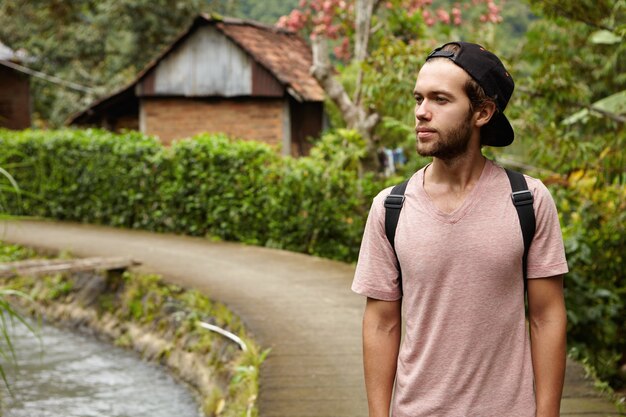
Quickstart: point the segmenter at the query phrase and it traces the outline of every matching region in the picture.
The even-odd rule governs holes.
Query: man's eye
[[[423,100],[423,97],[419,97],[417,96],[416,95],[415,100],[417,104],[421,104]]]
[[[443,103],[449,101],[444,97],[436,97],[436,101],[439,103]]]

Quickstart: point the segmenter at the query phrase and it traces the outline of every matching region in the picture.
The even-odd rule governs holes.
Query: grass
[[[9,393],[11,393],[11,388],[7,378],[3,364],[14,363],[17,361],[11,335],[11,330],[12,326],[15,321],[21,322],[34,335],[38,336],[36,329],[15,309],[9,301],[10,299],[21,298],[27,301],[33,301],[28,295],[20,291],[14,289],[0,288],[0,358],[2,358],[2,362],[0,362],[0,376]],[[8,262],[31,258],[35,256],[35,252],[30,249],[14,245],[0,244],[0,262]]]

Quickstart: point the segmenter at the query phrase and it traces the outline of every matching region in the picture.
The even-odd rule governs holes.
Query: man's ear
[[[476,113],[477,117],[476,122],[475,121],[477,127],[481,127],[488,123],[497,110],[496,109],[495,103],[491,101],[486,101]]]

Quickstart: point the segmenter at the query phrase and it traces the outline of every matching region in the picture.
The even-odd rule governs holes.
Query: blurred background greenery
[[[367,58],[360,61],[338,49],[330,56],[337,77],[358,105],[381,118],[368,139],[347,128],[342,112],[329,100],[326,107],[332,125],[316,143],[312,156],[298,160],[280,158],[262,145],[232,144],[236,151],[227,151],[229,141],[221,137],[200,137],[165,150],[153,140],[134,133],[118,136],[98,131],[0,132],[0,166],[12,174],[22,190],[22,207],[12,206],[5,193],[1,205],[9,212],[205,235],[294,250],[354,262],[362,227],[372,195],[383,186],[397,182],[425,163],[414,151],[412,87],[427,51],[446,40],[459,39],[480,43],[497,53],[515,78],[517,88],[506,111],[516,130],[516,142],[507,149],[484,149],[489,156],[504,164],[542,178],[552,191],[560,213],[570,269],[566,282],[570,354],[588,364],[612,389],[623,390],[626,385],[626,279],[624,271],[626,208],[626,173],[624,155],[626,135],[626,0],[437,1],[393,0],[379,3],[372,18]],[[73,112],[130,82],[149,61],[157,56],[201,12],[253,19],[272,25],[295,8],[319,13],[325,2],[310,0],[35,0],[1,0],[0,5],[0,40],[15,50],[22,48],[31,58],[28,67],[88,87],[89,92],[66,89],[37,78],[32,79],[35,128],[59,128]],[[409,161],[390,179],[363,164],[371,141],[376,147],[403,148]],[[340,35],[329,36],[332,46],[354,45],[352,1],[337,2],[328,19]],[[237,207],[209,197],[231,183],[242,189]],[[463,21],[457,25],[444,22],[440,9],[453,16],[455,7],[462,11]],[[210,155],[224,155],[220,160],[227,169],[211,169]],[[319,29],[310,23],[300,29],[305,37]],[[243,162],[255,175],[240,174]],[[215,187],[198,193],[197,183]],[[221,220],[226,215],[239,221],[226,224]],[[124,186],[110,187],[116,177]]]

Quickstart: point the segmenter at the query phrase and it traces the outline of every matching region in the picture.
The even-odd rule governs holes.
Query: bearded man
[[[419,72],[414,91],[417,153],[432,158],[432,162],[408,179],[394,237],[387,237],[385,201],[391,189],[383,190],[373,201],[364,233],[352,290],[367,297],[363,323],[364,371],[370,417],[558,417],[564,377],[566,313],[563,298],[563,275],[568,271],[556,207],[547,188],[538,180],[525,175],[536,221],[534,237],[526,253],[519,218],[512,200],[511,184],[504,169],[482,155],[482,146],[508,146],[514,139],[514,131],[503,112],[513,91],[514,82],[499,58],[479,45],[454,41],[432,51]],[[526,323],[525,292],[528,304],[529,333]],[[401,341],[403,321],[406,329]]]

